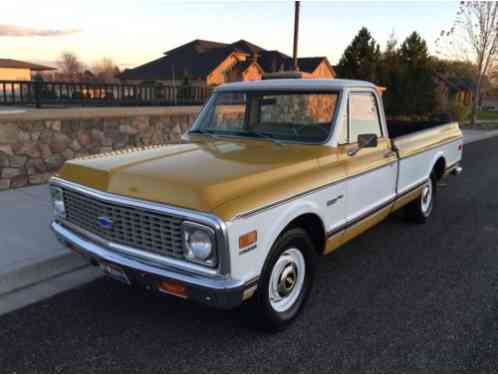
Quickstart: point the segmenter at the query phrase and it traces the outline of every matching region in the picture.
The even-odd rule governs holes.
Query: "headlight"
[[[216,265],[216,257],[214,245],[214,231],[210,228],[199,224],[188,222],[183,222],[184,254],[187,259],[193,262],[202,264],[213,267]]]
[[[62,189],[52,186],[50,188],[50,193],[52,201],[54,212],[55,217],[58,218],[64,218],[65,216],[65,209]]]

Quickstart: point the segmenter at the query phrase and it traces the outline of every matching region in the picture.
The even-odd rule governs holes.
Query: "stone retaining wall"
[[[138,146],[148,145],[178,143],[182,134],[190,128],[201,107],[169,107],[167,108],[137,108],[59,109],[31,111],[25,113],[0,115],[0,190],[22,187],[28,185],[46,183],[52,174],[60,168],[65,160],[83,156]]]

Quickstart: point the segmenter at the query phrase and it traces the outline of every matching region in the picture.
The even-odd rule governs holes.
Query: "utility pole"
[[[299,23],[299,19],[300,1],[295,1],[294,28],[294,34],[293,55],[293,67],[295,71],[299,71],[297,56],[298,44]]]

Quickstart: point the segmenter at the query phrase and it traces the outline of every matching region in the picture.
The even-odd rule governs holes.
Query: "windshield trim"
[[[219,95],[228,93],[243,94],[249,94],[260,93],[266,95],[278,94],[283,95],[287,94],[291,95],[300,94],[315,94],[319,93],[326,94],[333,94],[337,95],[336,107],[333,115],[331,119],[331,126],[329,127],[328,136],[321,142],[313,142],[301,141],[287,140],[276,138],[274,140],[284,144],[324,145],[329,144],[334,134],[341,103],[344,95],[344,90],[324,89],[321,88],[316,90],[304,89],[290,90],[288,89],[282,90],[224,90],[214,91],[208,101],[199,114],[190,130],[198,130],[201,128],[204,117],[208,114],[209,110],[213,105]],[[272,140],[254,136],[244,136],[237,135],[229,137],[234,138],[251,139],[269,142],[272,142]]]

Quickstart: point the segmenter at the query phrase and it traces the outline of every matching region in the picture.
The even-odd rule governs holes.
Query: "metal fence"
[[[157,84],[112,84],[77,82],[22,81],[0,81],[0,105],[33,106],[38,108],[56,106],[162,106],[201,105],[205,103],[210,94],[210,89],[206,87],[192,86],[177,86]]]

